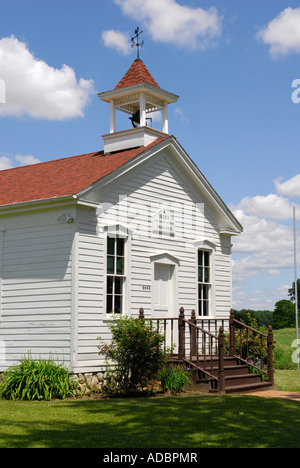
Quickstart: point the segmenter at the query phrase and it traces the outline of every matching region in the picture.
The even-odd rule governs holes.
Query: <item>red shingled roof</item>
[[[154,79],[141,59],[136,59],[131,66],[124,76],[118,84],[115,89],[118,89],[145,82],[160,88],[156,81]]]
[[[141,147],[108,154],[102,152],[98,152],[87,154],[26,166],[0,171],[0,206],[12,204],[75,195],[120,167],[153,146],[166,138],[161,138],[146,147]]]

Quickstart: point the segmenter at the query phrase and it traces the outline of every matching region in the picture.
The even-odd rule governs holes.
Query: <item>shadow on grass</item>
[[[98,400],[71,400],[60,402],[0,402],[0,447],[18,448],[22,447],[71,448],[186,448],[232,447],[300,448],[300,403],[283,400],[241,396],[188,396],[163,398]]]

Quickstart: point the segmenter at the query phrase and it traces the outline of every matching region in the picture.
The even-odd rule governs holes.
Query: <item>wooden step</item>
[[[249,368],[246,364],[240,364],[240,360],[229,356],[225,356],[224,361],[225,389],[225,393],[243,393],[255,390],[262,390],[272,388],[272,383],[262,381],[262,374],[251,374]],[[195,380],[193,381],[197,384],[210,383],[211,388],[210,392],[218,392],[218,385],[216,380],[209,376],[210,375],[218,378],[219,372],[219,368],[218,366],[219,360],[218,356],[210,356],[208,359],[201,356],[198,360],[193,358],[191,362],[189,359],[177,361],[190,367],[194,372]]]
[[[243,375],[248,373],[248,366],[246,365],[240,365],[234,364],[236,365],[226,365],[224,366],[224,370],[225,376]],[[218,366],[214,366],[211,370],[209,366],[208,365],[207,370],[208,372],[217,377],[218,377],[219,372],[219,368]]]
[[[258,383],[258,384],[262,383],[261,375],[257,374],[253,374],[247,373],[248,374],[229,376],[225,376],[225,388],[238,385],[245,385]]]
[[[262,382],[258,383],[254,383],[241,385],[235,385],[229,386],[225,388],[225,392],[226,394],[237,393],[245,393],[250,392],[256,390],[261,390],[261,391],[270,389],[272,387],[272,383],[268,382]]]
[[[196,364],[197,364],[197,362],[202,365],[205,363],[208,368],[211,364],[218,364],[219,362],[219,357],[215,355],[213,356],[205,356],[207,357],[202,356],[198,357],[198,360],[196,357],[192,357],[192,361],[191,361],[189,357],[187,360],[192,362]],[[224,357],[224,362],[225,366],[230,365],[237,365],[237,359],[233,357],[227,356]]]

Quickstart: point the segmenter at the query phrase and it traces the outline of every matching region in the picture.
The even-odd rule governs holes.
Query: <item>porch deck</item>
[[[195,310],[192,311],[191,316],[188,320],[182,307],[178,318],[149,318],[164,335],[165,339],[165,348],[170,350],[170,357],[172,362],[190,368],[193,372],[194,383],[205,388],[210,392],[225,393],[237,393],[258,390],[269,389],[274,386],[273,353],[273,335],[272,326],[269,327],[268,334],[264,334],[236,320],[232,309],[228,320],[212,319],[196,319]],[[144,311],[141,307],[138,319],[145,320]]]

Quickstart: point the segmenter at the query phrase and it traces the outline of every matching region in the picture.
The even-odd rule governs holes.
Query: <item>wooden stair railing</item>
[[[174,361],[185,363],[196,372],[201,372],[211,384],[211,388],[221,393],[230,392],[230,381],[233,377],[228,376],[228,367],[241,369],[246,368],[249,374],[250,366],[268,377],[268,385],[274,385],[273,354],[273,336],[272,327],[269,327],[268,336],[235,319],[234,311],[230,310],[230,320],[218,319],[197,319],[193,309],[190,319],[186,319],[184,308],[182,307],[178,318],[149,318],[153,323],[156,321],[157,330],[161,331],[165,336],[165,350],[167,346],[167,327],[169,335],[168,347],[172,346],[170,358]],[[139,318],[144,319],[144,311],[141,307]],[[254,358],[254,362],[250,362],[250,351]],[[267,369],[264,368],[263,359],[267,362]],[[247,385],[243,385],[246,391]],[[232,360],[236,361],[234,366]]]
[[[267,376],[270,384],[274,385],[273,353],[274,340],[272,326],[269,326],[267,335],[235,319],[234,310],[231,308],[229,324],[230,333],[230,340],[229,353],[231,357],[235,357],[240,361],[254,368],[262,374]],[[250,351],[253,359],[250,362]]]
[[[189,332],[190,354],[189,359],[187,359],[184,346],[179,347],[179,359],[184,359],[187,364],[199,370],[209,378],[212,382],[212,386],[218,389],[219,392],[224,392],[225,388],[224,357],[224,350],[225,338],[223,324],[219,329],[219,334],[217,335],[197,325],[195,310],[192,311],[191,319],[187,321],[184,317],[184,310],[183,307],[180,311],[179,326],[179,342],[184,344],[185,336],[185,324],[188,325]],[[213,375],[214,359],[217,354],[218,358],[218,375]],[[198,348],[200,344],[201,350]]]

